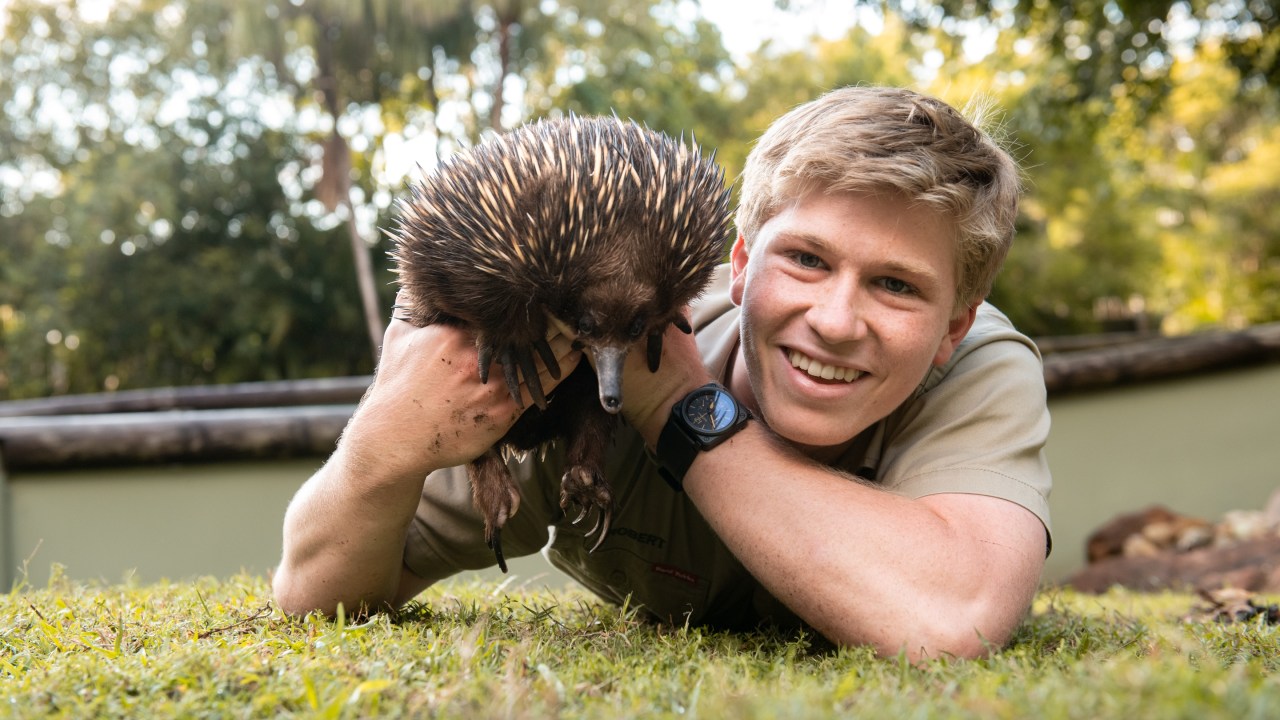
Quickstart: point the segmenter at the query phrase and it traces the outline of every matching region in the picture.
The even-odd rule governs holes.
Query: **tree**
[[[1183,332],[1204,324],[1235,324],[1279,316],[1272,301],[1266,311],[1276,260],[1271,219],[1248,210],[1240,200],[1268,198],[1269,183],[1253,170],[1268,159],[1268,130],[1277,120],[1276,83],[1280,16],[1270,2],[1159,2],[1135,0],[1057,4],[1026,0],[1007,2],[940,0],[932,3],[878,2],[868,4],[897,11],[947,59],[934,81],[936,90],[985,87],[1001,96],[1012,136],[1019,142],[1029,179],[1019,236],[993,296],[1023,328],[1040,335],[1105,329],[1109,316],[1163,319],[1166,331]],[[996,40],[989,55],[972,58],[965,50],[980,32]],[[1246,176],[1249,190],[1235,183]]]
[[[81,18],[71,3],[16,3],[0,51],[0,104],[7,120],[0,124],[0,236],[5,284],[0,289],[0,356],[5,362],[0,394],[12,397],[152,385],[261,379],[370,371],[368,353],[352,357],[347,282],[355,293],[349,270],[323,250],[326,231],[296,221],[296,203],[277,179],[305,159],[306,149],[287,128],[292,114],[281,110],[280,96],[261,63],[228,62],[225,54],[227,17],[219,6],[162,2],[121,3],[109,19]]]
[[[383,333],[382,314],[377,298],[377,286],[370,258],[370,244],[357,220],[356,203],[353,199],[352,156],[349,142],[342,130],[342,121],[352,119],[368,108],[380,114],[383,98],[397,97],[404,102],[406,89],[419,91],[438,115],[440,63],[473,51],[475,39],[471,3],[462,0],[402,2],[375,0],[353,3],[342,0],[260,1],[234,3],[233,50],[243,57],[265,56],[300,108],[313,100],[323,112],[327,129],[318,143],[322,172],[311,190],[330,215],[340,210],[346,226],[373,356],[377,357]],[[424,70],[424,83],[411,81]]]
[[[12,5],[0,52],[0,235],[0,398],[161,385],[366,373],[373,367],[365,345],[352,262],[329,250],[355,217],[364,252],[386,245],[371,229],[387,222],[392,198],[402,190],[382,141],[412,134],[434,139],[435,149],[419,159],[426,169],[445,154],[523,121],[535,109],[528,78],[555,77],[578,60],[549,52],[563,11],[547,3],[505,2],[483,3],[191,3],[186,0],[122,0],[107,18],[83,17],[72,0],[22,0]],[[664,12],[675,3],[654,1],[638,9],[653,25],[627,42],[672,42],[695,51],[674,61],[716,67],[701,54],[724,53],[713,40],[681,40],[690,31]],[[649,98],[671,108],[716,106],[671,79],[638,74],[635,81],[659,80]],[[584,80],[603,84],[599,68],[614,68],[642,51],[599,42],[588,48]],[[687,114],[641,118],[674,131],[691,117]],[[630,5],[619,2],[582,2],[609,18]],[[377,289],[388,300],[392,278],[385,268],[375,268]],[[337,212],[330,212],[322,197],[337,198]]]

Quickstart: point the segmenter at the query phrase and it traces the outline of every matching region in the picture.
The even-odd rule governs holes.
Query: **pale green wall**
[[[1056,544],[1046,575],[1054,579],[1080,566],[1084,562],[1083,545],[1087,533],[1118,513],[1136,510],[1160,502],[1177,511],[1215,521],[1231,509],[1262,509],[1272,492],[1280,487],[1280,365],[1273,365],[1052,399],[1050,407],[1053,422],[1048,453],[1055,480],[1051,502]]]
[[[37,587],[47,584],[54,563],[62,565],[65,577],[106,582],[176,580],[201,575],[226,576],[242,571],[265,574],[277,564],[281,549],[281,526],[285,508],[298,487],[323,463],[323,458],[271,462],[245,462],[94,469],[48,473],[27,473],[9,479],[9,515],[0,520],[13,525],[2,529],[11,542],[5,574],[0,574],[0,589],[22,579]],[[541,580],[553,570],[540,556],[512,560],[510,571],[522,581]],[[553,584],[562,585],[566,580],[557,574]],[[502,577],[496,569],[484,577]]]
[[[1114,515],[1159,502],[1186,513],[1214,520],[1229,509],[1260,508],[1280,482],[1280,364],[1264,367],[1052,399],[1050,406],[1054,422],[1049,452],[1056,483],[1051,501],[1056,545],[1045,577],[1060,579],[1083,562],[1082,544],[1088,532]],[[9,537],[8,576],[0,574],[4,588],[20,577],[23,560],[29,557],[26,580],[38,586],[48,581],[51,563],[61,563],[68,577],[116,582],[130,576],[142,582],[247,571],[265,573],[279,560],[281,519],[289,498],[323,459],[85,470],[72,472],[19,474],[8,478],[8,514],[0,545]],[[556,581],[540,557],[518,561],[512,572],[522,580]]]
[[[116,582],[132,575],[143,582],[203,574],[226,575],[242,569],[263,573],[277,562],[280,550],[280,525],[285,507],[300,483],[321,464],[319,458],[294,461],[93,469],[52,473],[32,473],[10,478],[11,518],[13,522],[11,557],[19,569],[27,558],[28,581],[39,586],[47,580],[52,562],[62,564],[68,577]]]

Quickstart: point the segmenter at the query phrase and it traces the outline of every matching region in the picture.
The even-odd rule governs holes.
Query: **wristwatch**
[[[683,478],[698,453],[707,451],[719,445],[741,429],[752,416],[748,409],[743,406],[722,386],[716,383],[709,383],[690,392],[672,407],[671,415],[660,434],[656,450],[656,458],[660,474],[676,492],[683,492]]]

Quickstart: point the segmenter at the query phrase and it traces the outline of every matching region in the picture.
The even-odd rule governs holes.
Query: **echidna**
[[[519,382],[522,375],[537,406],[526,411],[500,442],[468,466],[475,506],[484,514],[486,539],[505,573],[499,531],[518,508],[519,494],[502,458],[533,450],[556,438],[567,438],[566,469],[561,486],[561,508],[577,505],[580,519],[596,510],[597,547],[608,531],[613,500],[603,473],[604,452],[621,404],[621,367],[631,345],[646,337],[649,369],[657,370],[663,333],[670,323],[691,332],[680,312],[705,287],[725,248],[729,226],[728,194],[721,170],[696,147],[616,118],[571,118],[539,121],[458,154],[413,186],[391,234],[401,291],[401,311],[413,323],[461,322],[475,331],[481,381],[487,381],[491,362],[500,361],[511,395],[520,404]],[[584,362],[546,398],[532,356],[538,352],[553,372],[558,372],[546,341],[550,315],[575,331],[578,340],[593,356],[595,370]]]

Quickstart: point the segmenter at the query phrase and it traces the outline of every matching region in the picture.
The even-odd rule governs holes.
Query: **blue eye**
[[[890,277],[882,279],[882,286],[891,293],[898,294],[909,294],[914,292],[914,288],[908,283],[897,278]]]
[[[797,263],[803,267],[810,268],[818,268],[823,265],[822,260],[817,256],[811,253],[803,252],[798,252],[795,257]]]

